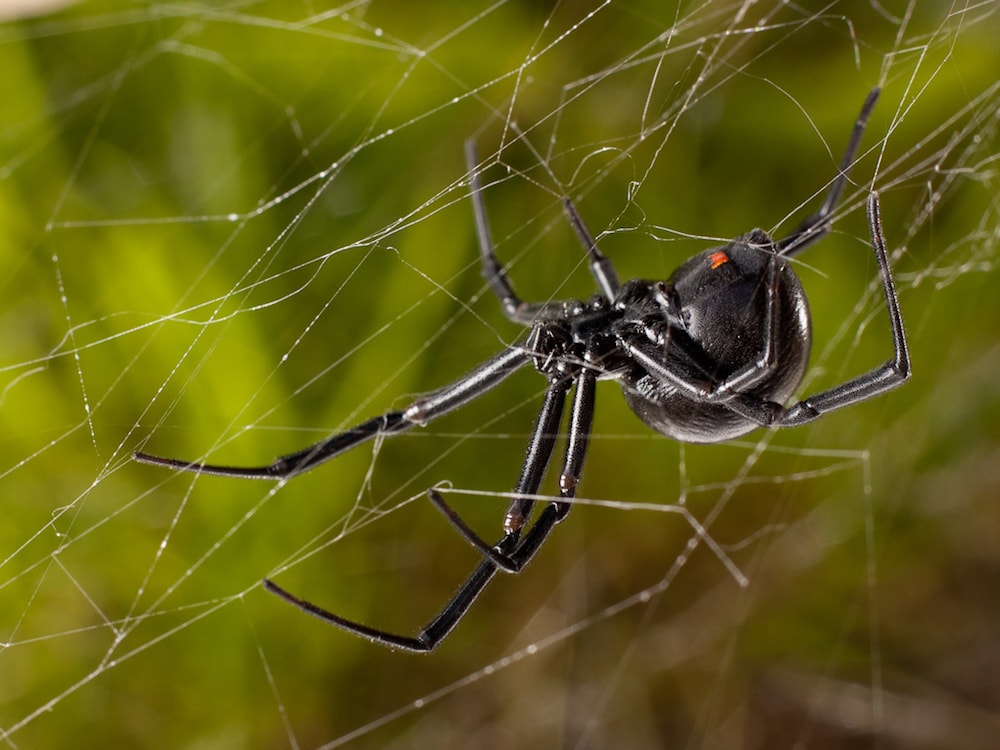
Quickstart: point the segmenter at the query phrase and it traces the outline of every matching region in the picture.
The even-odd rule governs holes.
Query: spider
[[[612,263],[601,253],[569,198],[562,199],[565,215],[584,247],[599,292],[586,301],[524,302],[517,294],[494,252],[477,167],[475,143],[468,141],[465,150],[483,275],[508,319],[529,328],[528,336],[439,390],[421,396],[401,410],[387,412],[262,467],[241,467],[192,462],[135,452],[136,461],[197,473],[256,479],[287,479],[305,472],[365,442],[422,426],[484,394],[517,370],[530,364],[548,380],[499,541],[492,546],[477,535],[433,489],[429,498],[483,558],[446,606],[415,637],[400,635],[351,621],[294,595],[265,578],[265,588],[296,607],[332,625],[385,646],[416,652],[432,652],[468,612],[474,601],[499,570],[517,574],[532,560],[555,526],[566,518],[582,473],[594,411],[596,381],[616,380],[633,412],[653,430],[681,441],[715,444],[761,428],[803,425],[830,411],[874,397],[905,382],[911,372],[903,327],[882,233],[877,194],[870,193],[866,210],[889,316],[894,348],[894,358],[873,370],[785,407],[806,371],[811,339],[810,318],[806,295],[788,259],[815,243],[829,231],[832,211],[838,203],[868,119],[880,92],[877,87],[868,94],[823,205],[789,236],[777,241],[757,228],[722,246],[701,252],[680,265],[666,282],[635,279],[620,284]],[[532,526],[527,524],[558,435],[564,406],[572,390],[558,498],[547,502]]]

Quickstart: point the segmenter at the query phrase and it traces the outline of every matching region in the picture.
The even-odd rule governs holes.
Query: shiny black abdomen
[[[767,291],[768,263],[776,264],[777,277],[771,310],[776,319],[771,342],[773,353],[770,367],[758,369],[762,378],[739,393],[757,399],[783,404],[794,394],[805,372],[811,343],[810,318],[806,296],[798,278],[786,259],[760,248],[771,244],[769,236],[757,230],[723,248],[726,260],[717,267],[711,265],[719,250],[702,253],[681,266],[666,285],[678,297],[682,324],[670,329],[670,340],[665,343],[663,355],[668,368],[693,383],[701,383],[709,389],[762,358],[768,336]],[[625,399],[636,414],[651,428],[682,442],[714,443],[742,436],[761,426],[722,403],[697,399],[648,373],[639,371],[622,381]]]

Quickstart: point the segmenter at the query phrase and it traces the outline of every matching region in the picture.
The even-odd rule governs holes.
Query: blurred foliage
[[[992,747],[1000,727],[1000,492],[996,255],[998,237],[996,8],[977,3],[489,2],[378,3],[89,3],[0,24],[0,285],[2,504],[0,535],[0,734],[10,747],[606,747]],[[327,627],[268,596],[256,584],[265,576],[339,614],[413,633],[445,603],[477,558],[424,498],[426,487],[445,482],[462,491],[448,497],[476,529],[495,536],[544,384],[526,371],[463,411],[280,485],[175,474],[130,462],[133,449],[228,464],[265,462],[450,381],[520,336],[484,288],[477,261],[462,141],[476,139],[497,248],[524,298],[586,297],[593,286],[558,199],[568,192],[623,277],[664,277],[691,253],[757,226],[785,235],[811,210],[830,179],[863,97],[876,84],[884,88],[832,235],[800,259],[816,332],[809,391],[839,382],[883,361],[890,345],[862,208],[871,180],[879,191],[916,373],[903,390],[799,428],[718,446],[680,446],[643,428],[610,384],[603,384],[581,503],[524,575],[499,578],[440,650],[425,659],[389,652]],[[709,527],[713,552],[676,508]],[[650,601],[612,609],[651,586]],[[749,579],[741,589],[722,557]]]

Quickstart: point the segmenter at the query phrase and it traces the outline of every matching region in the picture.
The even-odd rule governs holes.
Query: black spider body
[[[805,372],[812,340],[808,303],[802,285],[788,262],[777,253],[773,240],[761,230],[754,230],[725,246],[698,254],[681,265],[666,283],[630,282],[622,288],[629,296],[618,303],[646,311],[647,305],[631,300],[646,295],[667,300],[660,325],[651,317],[644,318],[651,340],[658,345],[666,368],[675,372],[698,391],[693,394],[638,366],[621,380],[625,399],[635,413],[651,428],[680,441],[702,443],[718,442],[738,437],[758,428],[760,423],[722,402],[732,399],[734,391],[761,401],[783,404],[793,395]],[[717,386],[736,377],[750,363],[755,365],[753,376],[724,389]]]
[[[878,92],[875,88],[864,102],[837,174],[820,209],[789,236],[777,242],[759,228],[686,261],[665,281],[630,280],[620,285],[612,263],[599,250],[569,198],[563,200],[565,212],[582,243],[599,293],[586,301],[531,303],[520,300],[495,254],[483,201],[474,146],[468,142],[466,152],[483,276],[509,319],[530,329],[527,337],[443,388],[417,398],[402,410],[390,411],[261,467],[237,467],[185,461],[136,452],[136,460],[182,470],[241,478],[285,479],[309,470],[365,442],[422,426],[483,394],[529,363],[547,378],[545,392],[503,524],[503,536],[492,546],[471,530],[435,490],[428,491],[432,501],[482,556],[479,564],[442,611],[415,636],[403,636],[354,622],[299,598],[266,579],[264,587],[290,603],[332,625],[387,646],[418,652],[433,651],[468,611],[475,599],[498,571],[517,573],[532,559],[556,525],[567,516],[582,473],[593,419],[596,381],[616,380],[632,410],[652,429],[681,441],[711,443],[738,437],[760,427],[800,426],[830,411],[872,398],[902,383],[909,375],[909,361],[901,317],[882,235],[876,194],[869,194],[869,225],[893,335],[894,358],[864,374],[786,406],[804,376],[811,343],[810,320],[806,295],[788,260],[826,234]],[[547,498],[533,525],[527,525],[559,435],[566,434],[558,498]],[[566,400],[571,402],[565,431],[560,430]]]

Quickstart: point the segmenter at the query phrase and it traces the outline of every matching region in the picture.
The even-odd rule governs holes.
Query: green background
[[[0,25],[0,513],[0,732],[9,747],[853,747],[991,747],[1000,730],[1000,417],[997,283],[998,19],[993,4],[927,3],[529,2],[160,4],[92,2]],[[800,257],[814,318],[813,364],[805,390],[827,387],[883,362],[891,348],[862,206],[875,176],[915,369],[905,389],[801,427],[716,446],[681,446],[644,428],[609,382],[600,387],[593,445],[575,511],[521,577],[500,576],[440,650],[427,658],[389,652],[309,619],[258,588],[264,576],[331,610],[377,626],[414,634],[445,602],[478,558],[423,497],[428,486],[449,483],[449,501],[486,537],[496,536],[544,383],[528,370],[457,415],[349,455],[284,485],[185,475],[132,463],[131,450],[230,463],[264,463],[450,381],[522,334],[503,317],[479,276],[462,141],[477,139],[497,251],[526,299],[584,297],[593,291],[580,248],[560,213],[559,196],[568,192],[623,277],[664,278],[687,256],[758,225],[782,237],[819,203],[867,90],[884,87],[831,237]],[[710,525],[711,550],[686,518]],[[747,576],[742,588],[720,557]]]

